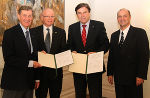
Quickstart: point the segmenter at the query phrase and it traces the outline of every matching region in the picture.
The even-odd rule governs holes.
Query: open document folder
[[[59,68],[64,66],[69,65],[73,63],[73,58],[72,57],[71,50],[68,50],[54,55],[50,54],[45,54],[41,52],[38,52],[38,62],[43,66],[53,68]]]
[[[74,63],[69,66],[69,71],[72,72],[84,74],[88,74],[92,73],[101,72],[103,71],[103,60],[104,52],[102,51],[103,52],[99,52],[88,55],[87,54],[73,53],[72,54],[74,62]]]

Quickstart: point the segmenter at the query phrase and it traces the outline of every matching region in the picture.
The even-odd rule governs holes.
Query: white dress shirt
[[[29,31],[29,28],[25,29],[20,22],[20,25],[23,31],[25,37],[26,39],[26,33],[24,32]],[[33,52],[33,48],[31,39],[30,32],[29,34],[30,41],[31,49],[31,54]],[[29,60],[28,68],[29,67],[33,67],[33,60]]]
[[[123,31],[120,29],[119,41],[118,44],[120,42],[121,38],[121,33],[123,32],[124,33],[123,38],[124,36],[124,40],[125,40],[130,27],[130,25]]]

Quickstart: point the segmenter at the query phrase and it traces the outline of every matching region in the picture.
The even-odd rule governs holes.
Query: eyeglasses
[[[55,18],[55,16],[42,16],[45,18]]]
[[[32,15],[28,15],[24,14],[21,16],[27,18],[32,18]]]

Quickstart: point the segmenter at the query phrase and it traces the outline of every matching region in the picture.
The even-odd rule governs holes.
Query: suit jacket
[[[87,54],[89,52],[97,52],[104,51],[106,53],[108,50],[109,45],[109,41],[107,37],[106,31],[103,23],[98,21],[92,20],[90,20],[89,28],[85,47],[84,46],[82,40],[80,28],[80,22],[75,23],[69,26],[68,36],[68,40],[67,43],[69,48],[73,51],[77,51],[79,53],[85,53]]]
[[[107,75],[114,75],[114,77],[115,83],[125,85],[134,84],[135,86],[136,81],[136,77],[141,77],[139,78],[147,79],[147,74],[149,59],[149,44],[147,36],[145,30],[131,26],[128,32],[125,40],[122,47],[120,49],[118,45],[119,39],[120,30],[117,31],[112,34],[110,44],[110,48],[108,61],[108,65],[107,70],[108,70]]]
[[[66,50],[66,35],[65,30],[62,29],[55,26],[53,26],[52,29],[53,29],[52,32],[53,30],[52,35],[52,41],[51,45],[50,54],[56,54],[62,52]],[[46,82],[48,78],[55,79],[56,77],[56,70],[52,68],[45,67],[41,67],[43,68],[40,68],[40,73],[38,79],[39,77],[41,84],[40,82],[40,86],[48,87],[47,85],[49,84]],[[39,45],[38,50],[40,51],[45,50],[43,51],[47,51],[46,48],[44,40],[43,27],[43,25],[39,26],[35,28],[31,29],[34,30],[37,36],[38,40],[37,40]],[[58,77],[62,78],[63,76],[62,72],[62,68],[58,68],[57,71],[57,77]]]
[[[20,25],[20,24],[17,25],[5,31],[4,34],[3,38],[2,47],[3,55],[5,64],[4,65],[3,74],[2,72],[1,86],[3,89],[14,90],[20,90],[29,89],[33,89],[34,85],[34,70],[32,67],[28,68],[29,60],[37,60],[37,45],[35,37],[31,31],[30,34],[33,48],[33,52],[32,55],[30,51],[29,51],[25,36],[24,35],[23,31]]]

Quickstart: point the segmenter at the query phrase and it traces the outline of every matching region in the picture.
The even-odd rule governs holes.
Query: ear
[[[44,15],[40,14],[40,19],[43,23],[43,16]]]
[[[17,14],[18,19],[20,22],[20,14]]]

